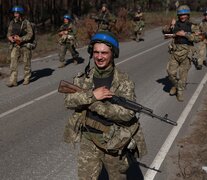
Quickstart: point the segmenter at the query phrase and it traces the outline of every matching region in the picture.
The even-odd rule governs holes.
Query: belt
[[[88,130],[96,130],[103,133],[104,131],[104,133],[108,133],[110,130],[110,126],[106,126],[101,123],[97,121],[86,117],[85,125],[85,129]]]

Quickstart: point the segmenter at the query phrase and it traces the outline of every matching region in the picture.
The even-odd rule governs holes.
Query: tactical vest
[[[98,122],[104,125],[105,126],[109,126],[113,125],[113,121],[111,121],[111,120],[99,115],[95,112],[93,112],[89,110],[88,109],[86,116],[91,119],[92,119],[96,122]],[[112,73],[109,77],[105,78],[101,78],[93,77],[94,87],[95,89],[100,87],[105,86],[109,89],[110,89],[112,82],[113,78],[113,74]],[[93,132],[101,133],[103,132],[95,131],[93,127],[88,127],[89,130]]]
[[[16,23],[13,19],[12,24],[12,35],[17,35],[21,37],[27,34],[26,33],[26,32],[24,28],[24,21],[17,21]]]
[[[63,24],[60,29],[59,31],[68,31],[70,34],[74,32],[73,31],[71,23],[67,23],[69,24]]]
[[[33,34],[32,38],[28,41],[25,43],[30,43],[31,45],[31,42],[33,47],[31,47],[31,49],[35,49],[37,44],[36,40],[35,39],[36,28],[35,24],[28,21],[29,20],[24,19],[23,21],[19,21],[15,22],[16,21],[12,20],[12,35],[17,35],[21,37],[26,35],[28,33],[24,30],[27,28],[27,23],[31,23],[30,24],[32,28]]]
[[[193,23],[186,21],[187,22],[176,21],[175,28],[173,29],[173,33],[177,33],[179,31],[183,30],[183,31],[188,33],[192,33],[192,28],[191,30],[192,24]],[[192,46],[193,46],[193,42],[189,41],[186,37],[176,36],[174,40],[174,43],[177,44],[186,44]]]

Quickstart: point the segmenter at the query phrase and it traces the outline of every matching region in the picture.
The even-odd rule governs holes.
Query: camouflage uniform
[[[80,180],[98,179],[100,173],[102,169],[103,163],[109,174],[109,179],[120,180],[126,176],[121,173],[125,172],[128,167],[128,163],[125,156],[123,155],[121,151],[113,151],[113,143],[116,143],[117,135],[120,139],[125,131],[130,132],[137,128],[137,131],[134,132],[132,138],[135,143],[135,149],[138,148],[138,156],[141,157],[146,154],[146,147],[144,139],[138,120],[134,123],[130,124],[131,120],[135,117],[135,113],[132,111],[124,108],[115,104],[112,104],[108,101],[99,101],[94,98],[92,91],[94,87],[94,83],[93,76],[98,73],[94,67],[90,72],[87,78],[85,76],[78,76],[74,78],[74,83],[84,89],[89,89],[86,91],[78,92],[66,95],[65,100],[65,104],[67,108],[75,109],[75,112],[69,120],[64,132],[65,141],[69,143],[81,142],[78,160],[78,172]],[[110,90],[116,95],[135,101],[134,83],[130,80],[126,74],[122,73],[114,67],[113,72],[113,78]],[[110,129],[109,131],[103,133],[93,132],[85,130],[85,127],[91,126],[92,127],[98,127],[95,129],[100,129],[101,125],[94,120],[87,116],[88,111],[94,112],[114,123],[106,127]],[[121,129],[124,131],[120,134]],[[101,147],[100,146],[106,147],[106,149]],[[113,138],[114,142],[111,141]]]
[[[138,41],[144,40],[143,35],[144,37],[144,30],[145,24],[143,16],[143,12],[137,11],[139,12],[135,12],[133,19],[134,32],[135,40]]]
[[[32,53],[31,49],[27,47],[27,45],[32,39],[34,34],[31,24],[28,20],[24,19],[20,19],[20,20],[13,19],[10,23],[8,29],[7,37],[13,36],[14,35],[18,35],[21,39],[22,40],[20,44],[14,43],[10,43],[11,56],[10,71],[10,75],[9,84],[17,85],[18,67],[18,61],[20,57],[21,56],[22,56],[24,64],[24,83],[26,84],[28,83],[31,76],[31,61]]]
[[[63,30],[65,34],[61,35],[60,39],[59,40],[60,49],[59,54],[59,61],[64,64],[65,64],[65,57],[67,50],[69,50],[73,58],[74,62],[77,62],[79,55],[75,47],[75,45],[76,37],[75,39],[76,31],[72,23],[70,21],[68,24],[64,24],[59,28],[58,32],[63,32]]]
[[[179,20],[176,21],[175,26],[171,29],[171,33],[174,34],[172,44],[171,42],[170,49],[170,57],[169,61],[167,65],[167,71],[169,80],[172,82],[173,86],[170,91],[170,95],[172,95],[176,94],[178,101],[182,101],[184,100],[183,96],[183,92],[185,88],[187,82],[187,78],[188,72],[191,66],[191,61],[193,57],[193,52],[195,52],[195,48],[194,47],[193,42],[197,42],[201,39],[200,38],[197,34],[199,31],[198,25],[191,23],[187,18],[187,20],[183,22]],[[178,8],[178,9],[178,15],[183,15],[182,13],[184,12],[184,15],[191,13],[190,12],[189,6],[183,5]],[[185,33],[185,36],[179,36],[175,34],[180,32]]]
[[[206,60],[207,50],[206,52],[207,48],[207,20],[205,19],[203,19],[202,23],[201,21],[199,28],[200,26],[200,31],[202,32],[205,37],[205,39],[199,43],[199,52],[198,65],[199,65],[203,66],[201,65],[206,64]]]
[[[97,31],[111,31],[112,25],[116,22],[116,18],[115,17],[112,13],[111,14],[107,8],[108,7],[104,4],[102,7],[102,8],[104,7],[107,9],[104,11],[101,10],[99,14],[98,15],[93,17],[97,23],[98,26]]]

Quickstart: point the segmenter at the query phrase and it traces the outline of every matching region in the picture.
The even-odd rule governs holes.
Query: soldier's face
[[[110,66],[112,62],[112,52],[110,47],[103,43],[96,43],[95,45],[94,43],[93,54],[93,58],[95,63],[98,68],[103,69],[104,69]]]
[[[64,23],[67,24],[69,23],[69,20],[66,18],[64,18]]]
[[[16,19],[20,19],[20,13],[18,12],[14,12],[14,18]]]
[[[184,22],[189,19],[189,15],[185,14],[181,15],[179,15],[179,18],[181,22]]]
[[[105,12],[106,11],[106,7],[104,5],[102,8],[102,12]]]

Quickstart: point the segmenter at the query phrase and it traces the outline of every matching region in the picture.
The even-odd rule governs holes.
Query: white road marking
[[[178,125],[173,128],[162,146],[157,154],[150,167],[154,167],[155,169],[159,169],[169,150],[179,132],[185,121],[193,106],[202,90],[207,81],[207,72],[191,98],[177,121]],[[153,180],[155,176],[157,173],[157,171],[151,170],[149,169],[146,173],[144,177],[145,180]]]
[[[56,90],[53,91],[48,93],[32,100],[21,105],[9,110],[5,112],[0,114],[0,118],[1,118],[12,113],[25,107],[34,103],[35,102],[40,101],[40,100],[45,98],[51,95],[56,93],[58,91]]]
[[[58,56],[58,53],[54,53],[56,54],[52,54],[44,57],[33,59],[32,62],[39,61],[50,58],[56,56]],[[84,49],[88,48],[85,46],[81,48],[78,48],[78,50]]]
[[[169,41],[165,41],[167,42],[164,42],[160,44],[158,44],[158,45],[144,51],[135,55],[128,58],[118,63],[115,64],[118,65],[130,60],[136,57],[144,54],[155,49],[164,45],[168,43],[169,43]]]

